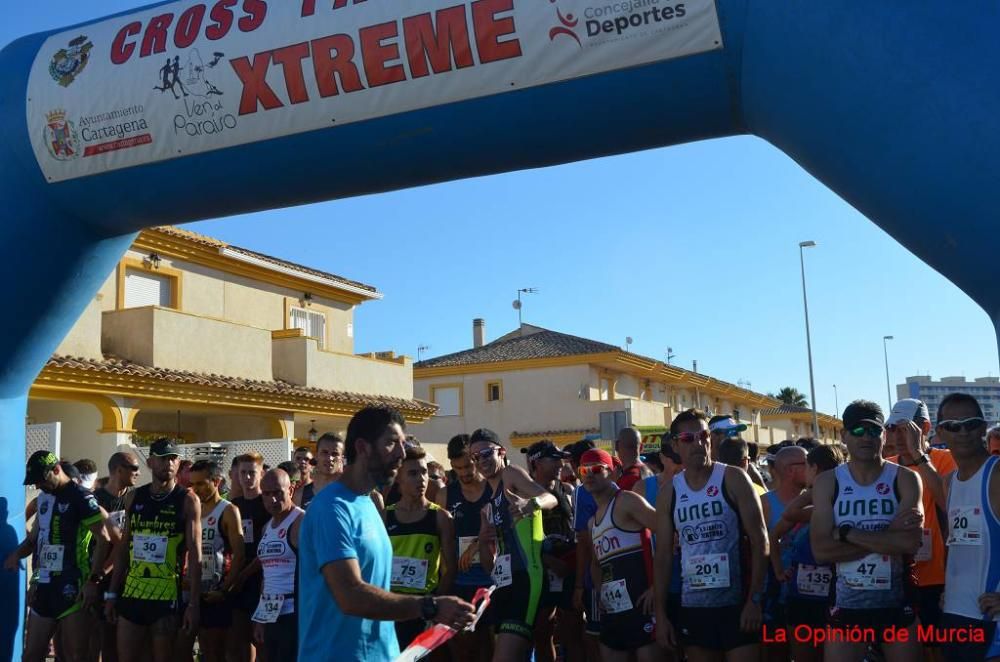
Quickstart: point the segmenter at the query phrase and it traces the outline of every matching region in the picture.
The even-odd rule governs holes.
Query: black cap
[[[170,438],[162,437],[151,443],[149,455],[152,457],[160,457],[179,456],[180,452],[174,441]]]
[[[34,485],[44,480],[46,474],[54,468],[59,462],[55,454],[50,451],[44,450],[39,450],[31,455],[26,464],[26,473],[23,485]]]
[[[884,424],[884,415],[880,406],[874,402],[861,400],[857,400],[849,404],[844,411],[842,418],[845,428],[849,430],[856,427],[860,424],[866,422],[874,423],[880,426]]]
[[[593,440],[583,439],[570,445],[565,448],[574,462],[579,463],[581,460],[583,454],[588,450],[595,449],[596,445]]]
[[[471,444],[479,442],[487,442],[497,446],[502,446],[498,435],[493,431],[487,428],[480,428],[471,433],[469,443]]]
[[[569,457],[570,453],[559,450],[551,440],[542,440],[533,444],[525,450],[529,461],[533,461],[544,458],[563,459]]]

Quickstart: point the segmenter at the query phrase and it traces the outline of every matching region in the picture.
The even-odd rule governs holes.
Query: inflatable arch
[[[27,388],[139,229],[557,163],[734,134],[756,134],[778,147],[977,301],[995,321],[1000,317],[1000,291],[993,287],[991,232],[995,224],[1000,183],[1000,79],[1000,5],[976,0],[966,3],[822,0],[327,0],[179,0],[16,41],[0,52],[0,132],[0,198],[6,211],[0,227],[0,271],[12,294],[0,332],[0,434],[10,448],[0,469],[0,553],[10,552],[24,531],[21,451]],[[23,576],[0,572],[0,657],[13,660],[20,652]]]

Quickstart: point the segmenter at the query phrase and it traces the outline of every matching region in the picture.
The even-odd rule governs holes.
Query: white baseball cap
[[[913,421],[916,417],[925,420],[930,420],[929,411],[925,403],[920,400],[911,398],[907,398],[896,402],[884,424],[888,425],[894,425],[906,421]]]

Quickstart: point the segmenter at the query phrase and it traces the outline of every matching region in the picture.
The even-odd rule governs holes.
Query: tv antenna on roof
[[[673,352],[673,351],[672,347],[667,347],[666,352],[666,365],[670,365],[672,359],[676,356]]]
[[[634,342],[632,337],[628,335],[625,339],[625,345],[626,343],[625,351],[628,352],[631,344]]]
[[[417,356],[418,362],[422,360],[422,353],[432,348],[428,345],[422,344],[417,347]]]
[[[540,289],[532,287],[527,288],[521,288],[517,290],[517,299],[512,302],[512,307],[519,312],[518,313],[519,329],[522,324],[522,306],[521,293],[530,294],[538,293]]]

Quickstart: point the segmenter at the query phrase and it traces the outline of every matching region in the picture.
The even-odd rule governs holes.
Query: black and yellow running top
[[[181,569],[186,548],[184,518],[184,501],[187,490],[177,484],[167,495],[152,495],[149,484],[136,488],[134,499],[127,513],[128,528],[132,536],[129,559],[130,563],[122,597],[154,601],[174,601],[180,598]]]
[[[397,503],[387,506],[385,516],[386,526],[393,550],[393,560],[391,582],[391,591],[395,593],[414,594],[430,594],[436,589],[439,581],[441,550],[441,540],[437,525],[437,512],[441,509],[436,503],[428,503],[428,510],[424,517],[414,523],[403,523],[398,520],[396,514]]]

